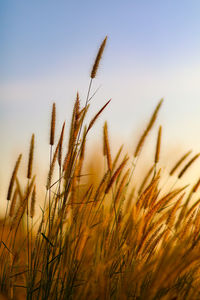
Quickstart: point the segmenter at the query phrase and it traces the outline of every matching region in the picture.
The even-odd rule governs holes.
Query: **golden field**
[[[1,245],[0,254],[0,299],[118,299],[153,300],[160,299],[200,299],[200,231],[200,199],[193,201],[200,184],[199,180],[192,185],[180,186],[179,182],[198,159],[199,153],[192,156],[190,151],[182,155],[169,172],[167,180],[174,178],[174,183],[167,188],[163,181],[163,170],[159,166],[162,135],[162,126],[158,128],[157,139],[155,143],[154,164],[144,172],[135,185],[135,174],[138,158],[142,159],[141,152],[156,120],[163,101],[159,102],[152,115],[131,156],[124,153],[121,146],[114,157],[110,145],[108,123],[104,123],[102,146],[99,150],[104,161],[104,167],[102,172],[97,161],[92,170],[85,167],[85,161],[87,138],[96,122],[105,109],[109,109],[109,100],[87,124],[85,120],[91,101],[95,95],[91,90],[106,43],[106,38],[100,47],[90,75],[90,82],[84,106],[81,107],[78,92],[75,101],[69,130],[68,147],[66,151],[63,146],[65,130],[65,122],[60,130],[59,140],[55,142],[56,120],[56,106],[54,102],[52,109],[49,145],[49,155],[50,165],[46,183],[46,195],[39,215],[34,212],[38,193],[33,172],[35,138],[34,133],[31,138],[27,170],[27,182],[25,187],[18,175],[22,154],[19,155],[10,180],[7,197],[7,207],[4,220],[0,224]]]

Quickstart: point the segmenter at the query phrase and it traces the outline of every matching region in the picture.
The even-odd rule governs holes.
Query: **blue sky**
[[[200,43],[198,37],[200,33],[200,23],[199,19],[200,7],[200,1],[99,1],[27,1],[9,1],[1,1],[1,36],[2,46],[0,51],[1,63],[1,81],[6,82],[11,80],[32,78],[46,75],[50,72],[63,71],[70,63],[72,57],[82,60],[95,50],[98,42],[107,33],[110,39],[108,52],[113,54],[108,58],[113,68],[115,64],[114,58],[125,59],[125,67],[130,60],[133,65],[143,60],[142,64],[157,68],[164,66],[168,68],[174,64],[192,63],[196,64],[196,58],[199,52]]]
[[[0,175],[4,184],[8,179],[18,152],[27,152],[31,133],[35,131],[38,141],[37,152],[43,157],[48,149],[48,134],[51,105],[54,100],[57,104],[58,114],[60,125],[63,120],[70,121],[70,115],[75,94],[78,88],[83,102],[87,89],[91,67],[100,43],[104,37],[108,34],[108,43],[100,67],[97,78],[94,83],[94,89],[101,84],[101,89],[94,100],[91,115],[109,99],[113,98],[111,104],[97,125],[95,132],[96,138],[101,138],[101,127],[104,120],[108,118],[111,135],[128,141],[131,147],[134,143],[134,138],[140,134],[157,102],[163,96],[165,100],[158,120],[163,126],[163,133],[165,140],[165,145],[179,145],[183,150],[191,148],[199,152],[200,142],[197,138],[200,130],[200,17],[200,1],[158,1],[115,1],[90,1],[86,0],[72,1],[45,1],[0,0],[0,38],[1,42],[0,53],[0,137],[3,145],[1,149],[1,167]],[[5,168],[9,174],[5,173]]]

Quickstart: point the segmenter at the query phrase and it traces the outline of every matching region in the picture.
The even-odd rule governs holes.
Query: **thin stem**
[[[28,267],[28,281],[29,279],[29,265],[30,267],[29,258],[30,254],[29,243],[29,218],[28,220],[29,214],[29,207],[28,198],[29,198],[27,195],[27,249],[28,255],[27,259]],[[28,289],[27,293],[29,296],[29,283],[27,286],[27,291]],[[30,181],[28,178],[28,189],[29,191],[29,187]],[[29,195],[29,192],[28,193]]]
[[[49,234],[50,236],[51,226],[51,221],[50,223],[51,215],[51,188],[49,188]],[[52,144],[50,147],[50,166],[51,168],[52,156]]]

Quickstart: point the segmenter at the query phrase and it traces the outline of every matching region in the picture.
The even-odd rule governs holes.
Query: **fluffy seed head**
[[[31,204],[30,213],[30,217],[33,218],[35,213],[35,209],[36,195],[36,187],[34,184],[34,186],[31,199]]]
[[[14,194],[12,198],[11,206],[10,207],[9,216],[12,217],[13,216],[16,204],[17,197],[18,193],[18,189],[16,187]]]
[[[107,122],[105,122],[103,130],[104,130],[104,142],[105,154],[107,158],[108,169],[111,171],[112,169],[112,163],[111,154],[110,147],[109,143],[108,134]]]
[[[161,139],[162,130],[162,126],[160,126],[159,129],[157,139],[156,151],[155,156],[155,163],[158,163],[160,154]]]
[[[114,182],[122,170],[126,164],[128,160],[128,158],[125,158],[120,165],[111,178],[106,188],[105,193],[106,194],[108,193]]]
[[[62,160],[62,149],[63,141],[64,133],[65,123],[64,121],[63,125],[59,141],[58,157],[58,162],[59,166],[61,166]]]
[[[88,127],[87,132],[90,130],[100,115],[109,103],[110,103],[111,99],[97,112],[97,113],[92,119],[89,124]]]
[[[98,52],[94,63],[93,66],[90,77],[92,78],[92,79],[96,77],[96,75],[99,65],[100,61],[102,57],[103,52],[107,41],[107,36],[106,36],[101,45]]]
[[[153,114],[147,126],[138,143],[135,151],[134,156],[137,157],[142,147],[147,136],[149,132],[153,126],[156,120],[158,113],[159,110],[163,102],[163,99],[161,99],[153,113]]]
[[[34,146],[34,135],[33,133],[31,140],[29,154],[28,168],[27,173],[27,178],[30,179],[32,175],[32,168],[33,162]]]
[[[55,129],[56,113],[56,105],[54,102],[52,108],[51,122],[50,137],[50,145],[53,146],[54,144],[55,133]]]
[[[181,157],[171,170],[169,174],[171,176],[174,174],[177,169],[181,164],[189,155],[192,151],[191,150],[189,151]]]
[[[199,153],[193,157],[186,165],[181,171],[178,176],[179,180],[183,175],[188,169],[192,164],[200,155],[200,153]]]
[[[9,186],[7,196],[7,200],[10,200],[11,198],[11,196],[13,188],[17,173],[19,166],[22,156],[22,154],[20,154],[15,165],[15,168],[14,169],[11,177]]]
[[[199,178],[196,184],[195,184],[192,190],[193,193],[197,192],[198,189],[200,185],[200,180]]]

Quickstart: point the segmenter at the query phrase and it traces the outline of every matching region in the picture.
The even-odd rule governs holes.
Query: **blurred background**
[[[131,154],[157,103],[163,96],[164,100],[158,120],[143,152],[153,161],[158,125],[162,124],[163,128],[162,152],[161,159],[169,169],[183,153],[191,149],[196,153],[200,148],[199,132],[200,128],[200,2],[196,0],[141,1],[129,0],[119,1],[113,0],[51,1],[0,0],[0,6],[0,138],[1,142],[0,153],[0,191],[1,207],[4,203],[10,178],[18,153],[24,153],[22,173],[25,177],[25,168],[27,163],[30,139],[33,132],[36,136],[35,172],[42,176],[47,174],[49,158],[49,127],[52,104],[55,100],[57,107],[57,134],[59,134],[63,120],[68,125],[70,121],[72,108],[77,90],[79,91],[82,105],[84,103],[88,87],[91,68],[100,44],[106,35],[108,35],[107,45],[92,89],[100,88],[92,101],[90,117],[108,100],[113,99],[91,133],[88,140],[92,151],[95,143],[101,143],[103,121],[108,120],[109,132],[114,153],[118,144],[124,143]],[[199,165],[195,164],[194,171],[195,179],[199,174]]]

